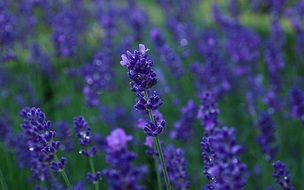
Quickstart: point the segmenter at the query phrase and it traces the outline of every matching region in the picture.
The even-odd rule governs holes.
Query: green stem
[[[4,177],[2,171],[0,167],[0,180],[1,186],[3,190],[8,190]]]
[[[156,176],[157,176],[158,190],[162,190],[162,185],[161,178],[160,174],[158,170],[158,158],[156,157],[154,158],[155,168]],[[156,148],[156,145],[155,146]]]
[[[163,154],[159,139],[159,137],[157,136],[155,137],[154,138],[154,142],[156,145],[157,150],[159,154],[159,156],[161,163],[164,175],[166,185],[166,189],[169,190],[171,190],[171,187],[169,179],[167,170]]]
[[[96,173],[94,163],[92,158],[90,156],[89,161],[92,173],[95,174]],[[94,182],[95,190],[99,190],[99,182],[97,181],[98,182]]]
[[[61,173],[61,174],[65,182],[67,187],[68,187],[68,189],[72,190],[73,188],[68,178],[64,169],[58,171]],[[59,160],[56,154],[54,156],[56,162],[59,162]]]
[[[164,158],[162,150],[159,139],[159,137],[157,136],[152,139],[154,139],[154,143],[156,148],[159,155],[160,160],[161,162],[162,168],[164,175],[166,187],[166,190],[171,190],[171,187],[168,175],[167,169]],[[148,110],[149,117],[151,122],[154,124],[155,122],[152,112],[152,110]],[[147,91],[145,91],[144,94],[146,100],[148,100],[149,97]]]

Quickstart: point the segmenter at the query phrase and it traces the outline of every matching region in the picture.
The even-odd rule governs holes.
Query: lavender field
[[[0,0],[0,190],[217,190],[304,190],[304,0],[77,0]]]

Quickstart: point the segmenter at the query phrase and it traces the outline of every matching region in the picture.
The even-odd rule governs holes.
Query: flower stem
[[[169,190],[171,190],[171,187],[169,179],[167,170],[163,154],[159,139],[159,138],[157,135],[155,138],[154,136],[154,141],[156,145],[157,150],[159,154],[159,156],[161,163],[164,175],[166,185],[166,189]]]
[[[89,161],[90,165],[92,173],[93,173],[94,176],[96,172],[95,169],[94,163],[92,158],[90,156]],[[98,181],[94,183],[95,189],[95,190],[99,190],[99,182]]]
[[[168,175],[167,169],[164,158],[162,150],[160,143],[159,138],[158,136],[154,137],[153,136],[155,146],[159,155],[160,160],[161,162],[162,168],[164,175],[166,187],[166,190],[171,190],[171,187]],[[148,110],[148,114],[151,122],[154,124],[155,122],[153,115],[152,110]],[[147,91],[145,91],[144,94],[146,100],[150,99],[149,98]]]
[[[65,182],[68,189],[72,190],[73,188],[68,178],[64,169],[63,169],[59,171],[61,174]],[[53,156],[55,157],[55,161],[58,162],[59,160],[56,154]]]
[[[4,177],[2,171],[0,167],[0,178],[1,188],[4,190],[8,190]]]
[[[154,158],[155,168],[156,176],[157,176],[158,190],[162,190],[162,185],[161,178],[160,174],[158,170],[158,158],[156,157]],[[156,148],[156,143],[155,146]]]

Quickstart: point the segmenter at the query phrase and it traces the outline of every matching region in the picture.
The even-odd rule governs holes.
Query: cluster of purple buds
[[[142,167],[136,167],[132,164],[136,157],[135,153],[129,151],[127,146],[128,142],[134,138],[130,135],[127,135],[123,129],[118,128],[113,130],[110,135],[106,137],[106,162],[109,164],[110,168],[103,171],[103,175],[107,178],[109,184],[112,189],[127,189],[138,190],[142,190],[145,188],[139,184],[139,180],[143,178],[146,172],[146,168]]]
[[[55,155],[58,150],[60,145],[59,141],[55,141],[55,132],[50,130],[51,126],[51,122],[47,120],[45,114],[38,108],[33,107],[33,108],[23,108],[20,114],[23,119],[23,123],[22,126],[24,133],[26,137],[27,143],[28,148],[31,153],[31,167],[35,178],[43,182],[48,176],[48,168],[49,164],[54,171],[62,171],[67,161],[63,157],[58,161]]]
[[[92,172],[88,172],[87,176],[87,180],[94,184],[98,183],[102,178],[102,172],[100,171],[98,171],[94,173]]]
[[[196,78],[196,84],[199,92],[203,91],[208,90],[212,91],[217,98],[223,95],[223,94],[231,89],[230,77],[227,73],[228,68],[226,63],[224,62],[222,57],[221,57],[219,52],[222,52],[220,45],[220,41],[218,35],[213,31],[206,31],[202,36],[203,40],[199,42],[198,48],[200,53],[205,60],[205,64],[201,64],[197,63],[192,64],[191,69],[194,74]]]
[[[150,34],[156,50],[157,50],[160,55],[161,61],[165,64],[167,65],[174,77],[179,78],[184,74],[184,70],[182,62],[180,58],[169,46],[165,41],[164,37],[162,36],[160,31],[156,29],[153,29]]]
[[[56,55],[60,57],[70,57],[74,55],[79,42],[79,36],[85,28],[83,21],[84,16],[84,8],[83,1],[70,0],[65,3],[59,3],[61,7],[58,7],[60,11],[54,15],[54,20],[52,24],[53,30],[52,38],[55,49]]]
[[[83,89],[83,93],[85,97],[85,100],[88,105],[88,106],[95,107],[99,105],[99,97],[102,92],[107,88],[112,77],[110,66],[107,61],[106,55],[102,52],[99,52],[94,58],[93,62],[89,64],[85,67],[83,72],[84,72],[85,85]]]
[[[165,121],[158,116],[155,111],[162,105],[162,101],[160,97],[156,91],[151,91],[151,88],[157,83],[156,74],[152,69],[153,61],[149,59],[146,53],[148,51],[143,44],[139,44],[139,50],[136,50],[132,53],[128,51],[120,57],[122,58],[120,64],[128,69],[128,75],[131,80],[130,84],[131,86],[131,90],[137,94],[137,102],[134,107],[144,113],[149,113],[150,117],[151,117],[151,121],[147,121],[144,130],[148,136],[158,136],[162,131],[165,126]]]
[[[91,145],[92,139],[91,133],[91,129],[88,125],[83,116],[79,116],[79,117],[74,118],[74,129],[77,136],[80,144],[84,149],[80,150],[79,153],[84,156],[90,159],[91,159],[96,156],[97,151],[96,147]],[[99,171],[94,171],[95,169],[91,172],[88,172],[87,175],[87,179],[94,184],[98,183],[102,178],[102,173]]]
[[[280,187],[283,190],[295,190],[295,188],[290,184],[291,182],[291,178],[288,169],[284,163],[280,161],[277,161],[272,164],[274,169],[273,176],[275,178],[276,182]]]
[[[164,153],[166,162],[167,163],[167,167],[170,183],[178,190],[188,190],[189,188],[189,183],[188,176],[186,170],[186,162],[184,152],[182,149],[178,148],[177,149],[171,146],[170,146],[166,148]]]
[[[239,157],[243,150],[243,147],[237,144],[235,130],[232,128],[223,127],[225,128],[215,128],[212,133],[204,137],[201,143],[204,159],[204,172],[209,182],[205,189],[231,190],[239,189],[243,189],[247,181],[248,175],[247,166],[240,161]]]
[[[134,0],[128,0],[128,6],[126,12],[129,15],[125,18],[129,19],[126,21],[129,22],[129,23],[133,30],[134,40],[138,41],[138,42],[143,40],[144,34],[143,36],[144,29],[148,27],[149,23],[148,15],[146,11],[145,10],[140,8]]]
[[[278,148],[276,144],[275,131],[275,125],[273,120],[271,114],[267,113],[262,113],[260,117],[258,125],[260,134],[257,139],[257,142],[261,149],[263,154],[264,154],[266,160],[269,161],[273,160],[276,156],[278,151]]]
[[[74,118],[74,130],[77,136],[80,145],[85,148],[79,151],[80,154],[90,158],[94,157],[96,154],[96,148],[95,146],[87,147],[90,146],[92,139],[91,133],[91,129],[88,125],[84,118],[85,117],[80,116],[78,117]]]
[[[201,121],[202,123],[202,125],[206,132],[209,132],[213,130],[218,124],[218,120],[219,112],[220,112],[217,106],[216,102],[212,93],[210,92],[205,92],[201,97],[201,105],[199,108],[197,116]]]
[[[2,46],[6,45],[12,42],[14,37],[14,28],[13,17],[9,15],[8,11],[7,10],[8,7],[7,6],[0,3],[0,42],[1,46]]]
[[[292,90],[291,95],[291,113],[292,117],[297,118],[304,124],[304,90],[301,90],[297,88],[296,88]]]
[[[278,18],[274,17],[272,19],[270,31],[270,36],[267,42],[266,41],[265,56],[265,62],[267,66],[270,78],[271,85],[274,90],[278,90],[279,84],[280,83],[279,78],[279,71],[280,71],[284,68],[285,64],[284,58],[282,53],[285,39],[284,38],[284,34],[280,25]]]
[[[158,153],[155,149],[153,145],[154,141],[153,142],[153,137],[151,136],[146,136],[144,144],[145,145],[147,149],[146,150],[146,154],[152,157],[158,157]]]
[[[170,136],[171,138],[179,140],[183,142],[184,141],[188,141],[191,137],[192,132],[192,128],[196,120],[198,110],[193,100],[189,100],[187,104],[181,109],[181,113],[180,120],[174,123],[174,129],[171,131]]]
[[[254,64],[256,63],[260,55],[260,40],[258,35],[252,31],[246,28],[244,28],[240,26],[232,29],[228,29],[227,36],[228,40],[227,45],[228,54],[229,54],[232,61],[232,62],[238,66],[237,73],[235,74],[239,74],[242,75],[246,74],[251,71],[250,70],[252,66],[248,64],[253,64],[253,68],[255,66]]]
[[[60,140],[61,144],[61,149],[66,152],[70,152],[74,150],[74,145],[72,137],[72,132],[68,123],[66,122],[58,122],[54,124],[54,127],[57,132],[57,138]]]

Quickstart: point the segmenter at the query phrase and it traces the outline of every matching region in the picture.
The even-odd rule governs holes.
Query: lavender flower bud
[[[208,132],[212,130],[217,126],[218,122],[219,109],[218,108],[215,100],[212,93],[208,92],[205,92],[201,97],[201,105],[199,109],[197,117],[201,120],[203,128]]]
[[[280,161],[277,161],[273,163],[274,172],[273,173],[273,177],[275,178],[276,182],[281,188],[283,190],[295,190],[295,188],[291,186],[290,181],[290,177],[291,179],[288,169],[284,163]]]

